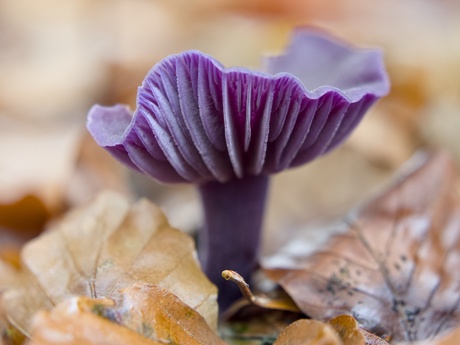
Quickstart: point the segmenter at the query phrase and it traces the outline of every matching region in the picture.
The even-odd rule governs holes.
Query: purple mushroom
[[[265,59],[267,73],[253,71],[243,68],[225,68],[216,60],[198,51],[189,51],[167,57],[151,69],[138,91],[137,106],[134,114],[124,105],[107,107],[96,105],[89,112],[87,126],[97,143],[129,167],[164,183],[194,183],[200,192],[205,218],[205,225],[199,235],[199,255],[204,271],[219,288],[219,302],[221,307],[227,307],[239,294],[234,284],[226,284],[221,277],[221,272],[226,269],[236,270],[247,280],[256,266],[269,175],[304,164],[329,151],[341,143],[357,125],[369,107],[390,90],[380,51],[359,50],[332,39],[324,34],[301,28],[294,32],[291,44],[284,55]]]

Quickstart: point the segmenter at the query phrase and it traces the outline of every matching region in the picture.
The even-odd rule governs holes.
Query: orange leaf
[[[177,297],[168,291],[156,285],[137,285],[137,284],[122,290],[123,302],[118,308],[118,312],[121,316],[121,323],[127,327],[136,331],[147,337],[158,341],[167,344],[208,345],[206,344],[221,345],[226,345],[210,327],[202,316],[184,303]]]
[[[32,339],[25,344],[30,345],[124,345],[128,344],[133,345],[161,345],[161,343],[148,339],[133,331],[94,314],[87,307],[92,304],[83,298],[75,298],[62,303],[50,311],[40,311],[34,319],[32,326]]]
[[[352,316],[343,314],[335,317],[328,322],[337,332],[342,340],[344,345],[357,345],[361,344],[372,345],[389,345],[386,341],[360,328],[359,327],[358,323]]]
[[[111,299],[93,299],[85,297],[72,298],[61,303],[50,311],[40,312],[36,315],[32,324],[32,335],[30,345],[53,344],[105,344],[109,345],[124,344],[140,344],[151,345],[168,344],[206,345],[210,344],[221,345],[226,345],[209,326],[204,318],[174,295],[166,290],[154,285],[135,285],[121,291],[121,302],[117,305]]]

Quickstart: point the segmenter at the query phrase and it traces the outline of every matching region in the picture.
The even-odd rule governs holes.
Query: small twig
[[[222,272],[222,276],[224,279],[232,281],[237,284],[244,298],[252,304],[264,308],[271,309],[301,313],[301,311],[290,298],[270,298],[262,296],[257,296],[253,294],[249,288],[249,286],[243,278],[243,277],[236,272],[231,270],[226,270]]]

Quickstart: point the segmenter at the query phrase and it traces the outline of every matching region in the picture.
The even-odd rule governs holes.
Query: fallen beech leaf
[[[87,296],[93,298],[111,298],[118,304],[121,299],[120,290],[136,284],[156,284],[179,297],[182,301],[201,314],[212,328],[216,328],[217,316],[216,289],[203,274],[198,266],[193,240],[183,233],[170,227],[162,212],[155,206],[146,200],[142,200],[132,206],[118,194],[104,193],[89,205],[70,213],[51,229],[26,245],[21,254],[24,269],[23,282],[17,288],[9,290],[5,293],[5,305],[9,321],[22,332],[28,334],[31,316],[40,309],[48,309],[71,296]]]
[[[96,315],[87,308],[90,304],[83,299],[75,298],[66,301],[49,311],[40,311],[34,318],[32,325],[32,339],[25,344],[30,345],[124,345],[128,344],[133,345],[161,345],[161,343],[148,339],[137,333],[127,328]]]
[[[102,344],[151,344],[226,345],[209,326],[201,315],[181,301],[178,297],[156,285],[137,285],[121,290],[121,303],[115,305],[114,301],[109,299],[93,299],[85,297],[74,298],[63,302],[49,312],[40,312],[33,322],[32,331],[32,344],[55,344],[78,344],[82,343],[99,344],[102,339],[106,339]],[[101,335],[111,334],[110,337],[101,338]],[[47,339],[50,333],[54,334],[51,340]],[[96,316],[104,316],[108,321]]]
[[[273,345],[342,345],[341,339],[335,330],[329,325],[315,320],[301,319],[288,326],[280,335]],[[360,345],[358,342],[353,345]]]
[[[356,345],[360,344],[364,345],[365,343],[363,334],[360,332],[358,324],[356,320],[352,316],[346,315],[339,315],[328,321],[328,325],[329,324],[333,327],[338,334],[342,341],[344,345]]]
[[[357,345],[361,344],[372,345],[389,345],[386,341],[360,328],[357,321],[352,316],[343,314],[344,315],[339,315],[328,321],[328,322],[336,331],[339,335],[344,345]]]
[[[450,158],[444,152],[430,155],[418,155],[409,167],[400,174],[393,186],[365,206],[348,225],[345,231],[330,238],[322,248],[310,255],[287,258],[291,264],[281,267],[270,266],[270,260],[265,261],[266,274],[281,284],[304,313],[316,319],[325,320],[339,314],[352,313],[363,328],[379,335],[391,336],[396,341],[413,341],[433,338],[438,334],[458,325],[460,321],[460,303],[458,266],[460,262],[460,206],[455,194],[457,178],[454,165]]]
[[[214,330],[210,328],[202,316],[184,303],[179,298],[168,291],[156,285],[137,285],[122,290],[123,302],[117,310],[121,315],[121,323],[127,327],[136,331],[151,339],[156,340],[161,343],[168,344],[206,345],[210,344],[217,345],[225,345],[225,342],[219,338]]]

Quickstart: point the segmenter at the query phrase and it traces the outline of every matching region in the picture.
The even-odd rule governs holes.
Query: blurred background
[[[290,32],[295,26],[304,25],[319,27],[338,37],[362,47],[378,47],[383,50],[392,85],[391,93],[370,111],[358,128],[342,147],[304,167],[279,174],[273,180],[265,225],[264,254],[273,252],[298,230],[318,226],[326,221],[340,217],[384,185],[389,178],[418,148],[445,148],[460,162],[460,2],[455,0],[388,0],[377,3],[361,0],[335,1],[329,0],[119,0],[0,0],[0,229],[0,258],[11,263],[18,263],[17,250],[25,240],[32,237],[69,208],[88,202],[102,189],[109,188],[134,198],[145,195],[163,207],[173,225],[187,231],[193,231],[201,225],[201,213],[194,190],[187,186],[162,186],[126,170],[95,144],[85,130],[87,110],[95,103],[109,105],[126,102],[134,109],[137,88],[150,68],[167,55],[189,49],[197,49],[212,55],[226,66],[243,66],[258,69],[261,56],[280,52],[288,42]]]

